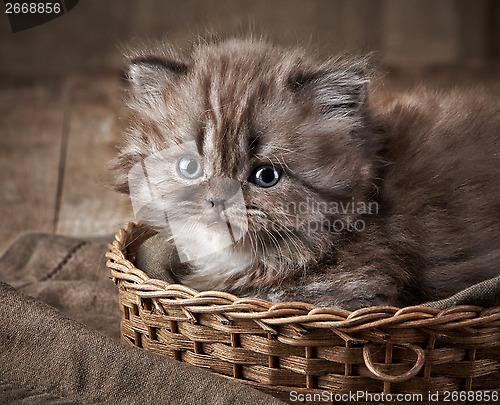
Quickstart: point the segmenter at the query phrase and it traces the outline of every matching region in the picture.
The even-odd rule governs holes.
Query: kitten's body
[[[194,259],[186,263],[178,280],[198,289],[217,289],[279,301],[307,301],[315,304],[351,308],[383,304],[406,305],[442,298],[476,282],[500,274],[500,113],[498,100],[475,93],[453,92],[447,95],[423,91],[396,98],[389,104],[377,105],[367,87],[368,79],[363,72],[363,63],[330,61],[318,64],[299,51],[287,51],[258,42],[232,41],[198,47],[190,57],[181,61],[165,54],[159,56],[135,55],[129,73],[133,88],[130,104],[134,116],[126,145],[116,161],[118,189],[128,191],[127,172],[134,164],[162,149],[191,142],[203,168],[203,175],[192,182],[176,178],[179,174],[157,160],[152,170],[172,181],[158,188],[170,218],[177,216],[188,225],[176,242],[178,252]],[[229,247],[220,241],[217,221],[207,220],[219,200],[224,201],[234,194],[223,180],[237,181],[244,198],[249,231]],[[259,187],[254,178],[256,168],[276,166],[280,180],[271,187]],[[376,210],[324,210],[332,206],[374,206]],[[217,247],[208,254],[203,253],[205,243]],[[356,223],[357,229],[339,226]],[[185,218],[180,214],[181,208],[190,214]],[[307,210],[298,209],[307,200]],[[188,187],[189,196],[180,190]]]

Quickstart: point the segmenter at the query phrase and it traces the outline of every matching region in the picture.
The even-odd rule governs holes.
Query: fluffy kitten
[[[117,190],[132,193],[137,206],[167,228],[160,235],[168,252],[176,251],[173,279],[201,290],[221,290],[278,301],[304,301],[319,305],[353,309],[370,305],[409,305],[442,298],[477,282],[500,274],[500,113],[498,99],[489,99],[478,92],[441,94],[422,90],[381,105],[375,104],[364,60],[329,60],[320,64],[300,50],[285,50],[260,41],[233,40],[197,46],[189,56],[177,56],[165,47],[132,55],[129,66],[131,123],[124,146],[114,163]]]

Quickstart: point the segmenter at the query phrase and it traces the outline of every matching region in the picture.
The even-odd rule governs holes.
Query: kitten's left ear
[[[152,94],[161,94],[168,84],[174,81],[179,77],[184,75],[188,69],[187,64],[176,60],[163,57],[151,56],[141,56],[130,59],[127,77],[130,81],[133,87],[133,91],[141,95]]]
[[[307,94],[315,100],[326,113],[347,115],[351,115],[357,113],[365,103],[367,94],[367,86],[369,82],[369,78],[366,72],[366,63],[362,61],[351,62],[340,63],[336,62],[331,62],[327,63],[315,70],[310,69],[296,72],[291,75],[289,79],[289,84],[293,91],[297,93]]]

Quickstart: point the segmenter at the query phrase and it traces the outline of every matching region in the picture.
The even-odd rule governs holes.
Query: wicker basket
[[[327,395],[344,401],[361,402],[360,398],[339,394],[354,393],[396,394],[401,393],[423,394],[413,402],[435,402],[435,397],[429,399],[429,393],[452,391],[477,391],[500,389],[500,306],[486,309],[473,306],[459,306],[443,310],[422,306],[399,308],[386,306],[370,307],[352,312],[331,308],[318,308],[306,303],[273,303],[253,298],[239,298],[228,293],[213,291],[198,292],[190,288],[150,278],[133,264],[136,249],[139,244],[154,233],[149,227],[131,223],[126,230],[120,230],[106,255],[113,279],[118,286],[120,307],[122,312],[121,335],[122,341],[246,383],[286,401],[301,399],[323,401]]]

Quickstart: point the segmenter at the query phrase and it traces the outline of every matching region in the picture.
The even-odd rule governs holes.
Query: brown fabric
[[[173,245],[164,242],[169,239],[170,235],[168,228],[164,228],[156,234],[147,239],[139,246],[135,260],[135,266],[145,272],[148,276],[152,278],[164,280],[171,283],[176,283],[178,282],[173,275],[175,267],[180,268],[180,261],[176,250],[172,247]]]
[[[60,310],[72,318],[84,323],[88,326],[116,339],[119,339],[119,324],[120,318],[116,288],[110,280],[110,275],[105,266],[104,253],[112,237],[87,239],[80,239],[48,234],[30,233],[21,236],[0,258],[0,280],[27,294]]]
[[[263,404],[280,403],[270,397],[243,385],[164,357],[121,344],[110,337],[118,337],[119,318],[116,288],[109,279],[109,274],[105,268],[103,255],[108,240],[99,239],[84,240],[44,234],[29,234],[21,237],[0,257],[0,280],[10,284],[0,283],[0,403],[47,404],[115,403],[132,404],[187,404],[210,403],[219,404],[250,403]]]
[[[500,306],[500,276],[481,282],[461,291],[450,297],[439,301],[427,303],[425,305],[439,309],[443,309],[459,305],[473,305],[481,307],[485,307]]]

